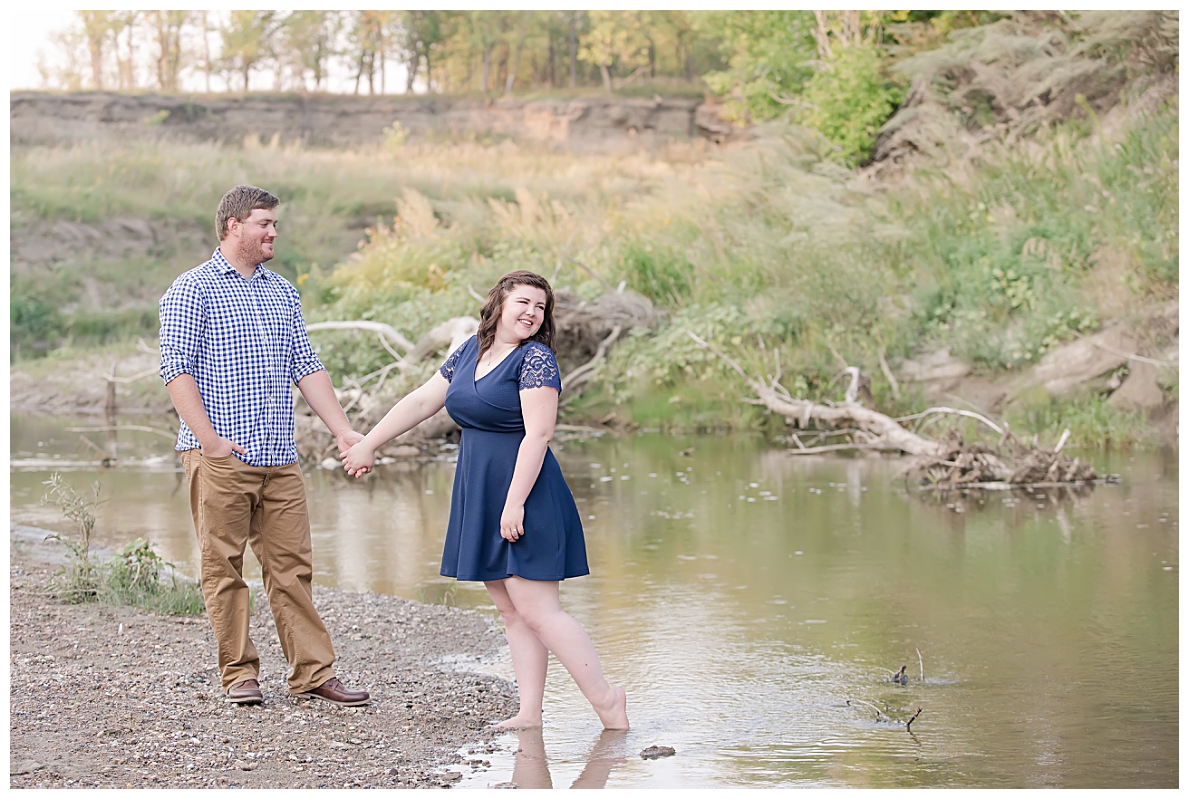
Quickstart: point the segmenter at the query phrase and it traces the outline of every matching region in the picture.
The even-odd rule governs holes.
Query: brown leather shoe
[[[337,677],[332,677],[317,688],[310,691],[298,693],[296,697],[320,699],[341,706],[356,706],[366,704],[371,696],[365,691],[349,689],[340,682]]]
[[[227,690],[226,702],[244,705],[260,704],[264,701],[257,679],[249,679],[233,683]]]

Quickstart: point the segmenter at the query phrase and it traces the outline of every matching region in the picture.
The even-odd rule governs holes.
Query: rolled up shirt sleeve
[[[180,280],[173,283],[163,296],[159,304],[160,329],[159,334],[160,362],[159,376],[167,385],[184,372],[193,375],[195,361],[205,322],[205,300],[199,288],[192,281]]]
[[[290,370],[293,383],[297,383],[306,376],[315,372],[326,369],[317,355],[309,339],[301,307],[299,296],[294,289],[293,304],[293,353]]]

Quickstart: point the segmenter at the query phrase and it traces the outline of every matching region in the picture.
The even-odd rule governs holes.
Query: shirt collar
[[[221,250],[217,247],[213,253],[209,263],[222,274],[234,273],[239,274],[235,267],[222,255]],[[266,280],[273,274],[262,264],[258,264],[256,272],[252,275],[250,279],[257,279]]]

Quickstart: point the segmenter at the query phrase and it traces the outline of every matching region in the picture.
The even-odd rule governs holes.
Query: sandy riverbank
[[[161,617],[138,608],[64,604],[45,593],[64,549],[59,543],[42,541],[32,528],[14,528],[10,538],[11,787],[250,787],[301,788],[449,786],[469,769],[484,769],[485,754],[495,751],[488,722],[510,716],[515,710],[514,686],[502,678],[454,669],[494,658],[504,644],[503,635],[488,618],[474,612],[377,595],[315,588],[315,601],[336,643],[339,677],[372,693],[370,706],[341,709],[323,702],[290,700],[284,679],[286,669],[266,602],[258,602],[251,633],[260,651],[265,704],[256,708],[226,705],[216,672],[214,639],[205,618]]]

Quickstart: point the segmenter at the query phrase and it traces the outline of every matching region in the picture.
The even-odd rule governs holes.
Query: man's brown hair
[[[249,185],[239,185],[230,190],[223,196],[216,213],[216,231],[220,243],[227,237],[229,220],[234,218],[242,223],[247,220],[253,210],[258,209],[270,210],[279,205],[279,199],[265,190]]]

